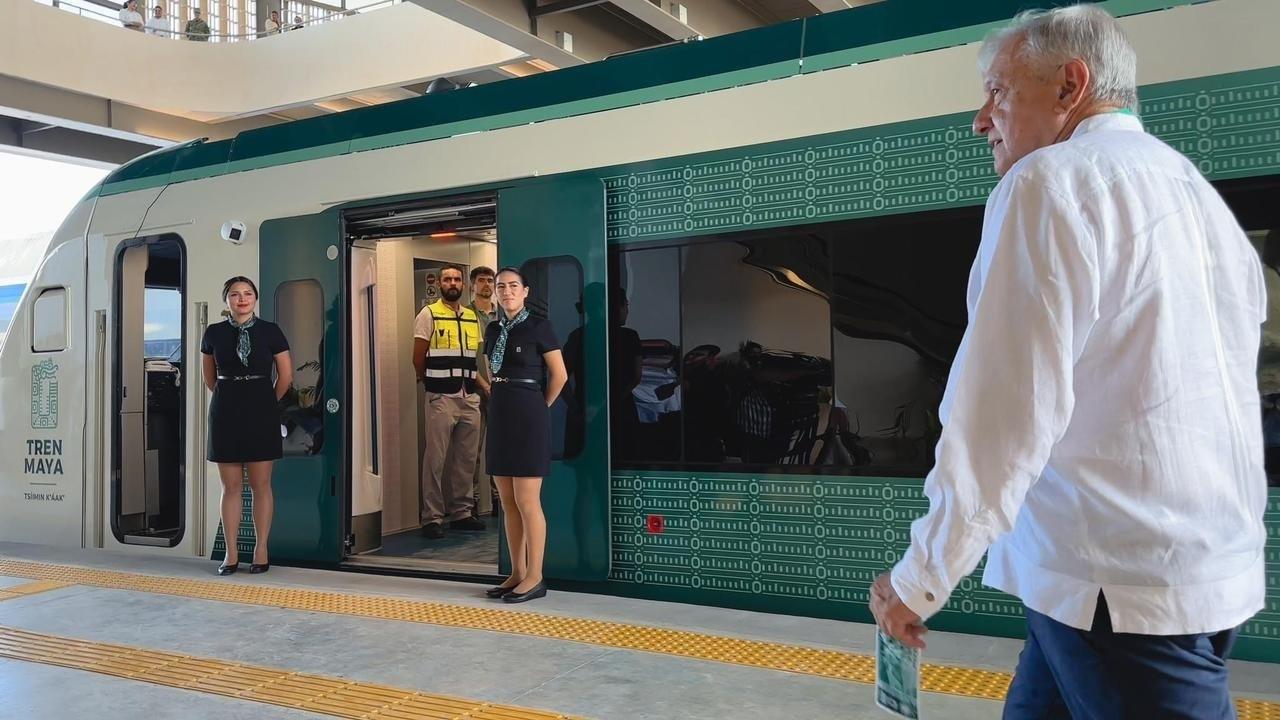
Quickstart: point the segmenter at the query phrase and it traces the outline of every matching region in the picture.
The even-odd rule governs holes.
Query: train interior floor
[[[267,575],[216,577],[215,562],[0,543],[0,717],[131,719],[142,717],[256,718],[361,717],[508,719],[577,718],[613,719],[888,718],[873,702],[873,634],[871,625],[556,591],[535,602],[516,607],[482,597],[484,585],[274,566]],[[926,669],[924,682],[939,691],[922,693],[921,717],[959,720],[1000,717],[1002,695],[1022,644],[1015,640],[932,632],[924,662],[957,670]],[[1280,666],[1232,661],[1232,683],[1243,717],[1280,718]]]
[[[413,558],[422,560],[441,561],[452,563],[464,563],[491,566],[496,574],[499,557],[499,546],[500,518],[487,516],[481,519],[486,523],[486,530],[466,532],[447,530],[444,537],[436,539],[424,537],[419,528],[384,536],[382,547],[370,554],[376,556]]]

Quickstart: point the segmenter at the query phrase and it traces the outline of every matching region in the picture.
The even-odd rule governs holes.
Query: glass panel
[[[775,467],[810,464],[832,381],[830,319],[828,304],[829,254],[826,238],[803,229],[751,233],[735,240],[695,244],[684,247],[681,277],[685,406],[684,450],[686,462]]]
[[[521,269],[531,289],[526,304],[531,313],[549,319],[568,356],[570,347],[581,348],[584,319],[582,303],[583,283],[582,267],[575,257],[556,257],[530,260]],[[581,450],[585,435],[582,393],[576,390],[582,386],[584,367],[580,364],[572,368],[568,384],[551,409],[550,426],[552,458],[557,460],[575,458]]]
[[[376,340],[377,328],[376,287],[371,285],[365,291],[366,316],[369,378],[369,403],[368,412],[370,420],[370,470],[373,475],[379,475],[380,461],[378,415],[377,360]]]
[[[1280,229],[1249,231],[1248,236],[1258,250],[1263,263],[1263,274],[1267,298],[1267,318],[1262,328],[1261,343],[1258,365],[1258,381],[1261,398],[1266,471],[1269,486],[1280,486]]]
[[[13,284],[9,285],[0,285],[0,339],[3,337],[9,326],[16,310],[25,286],[24,284]]]
[[[610,323],[610,421],[611,451],[615,463],[667,463],[681,461],[683,394],[681,386],[681,344],[680,297],[677,280],[680,276],[680,250],[675,247],[623,252],[615,249],[611,252]]]
[[[67,318],[66,291],[62,288],[50,288],[42,291],[33,304],[32,317],[32,351],[37,352],[53,352],[65,350],[67,341]]]
[[[316,280],[285,281],[277,287],[275,300],[276,320],[289,343],[294,369],[293,383],[280,403],[284,436],[283,449],[284,455],[310,455],[319,453],[323,443],[323,421],[324,301],[322,288]]]
[[[178,354],[181,348],[182,313],[182,299],[179,289],[162,288],[146,288],[144,299],[144,358],[149,359],[168,359]]]
[[[836,376],[833,421],[823,441],[832,443],[832,453],[823,452],[822,464],[878,474],[923,478],[933,465],[935,445],[941,430],[937,412],[950,367],[968,321],[965,300],[969,270],[980,236],[981,213],[977,209],[899,218],[884,218],[859,224],[857,237],[844,237],[834,244],[832,318]]]
[[[1259,254],[1267,304],[1267,317],[1261,328],[1261,339],[1257,368],[1257,376],[1261,405],[1261,418],[1266,470],[1269,486],[1280,487],[1280,206],[1274,201],[1280,188],[1280,176],[1269,176],[1214,183]]]

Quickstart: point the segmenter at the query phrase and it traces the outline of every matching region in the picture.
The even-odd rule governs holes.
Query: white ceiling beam
[[[662,8],[647,0],[612,0],[612,4],[619,9],[674,40],[681,40],[702,35],[689,25],[682,22]]]
[[[508,46],[516,49],[535,59],[541,60],[559,68],[583,64],[583,60],[551,43],[529,34],[526,28],[517,28],[460,0],[405,0],[436,14],[472,29]]]

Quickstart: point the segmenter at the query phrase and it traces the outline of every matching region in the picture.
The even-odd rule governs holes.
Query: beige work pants
[[[473,505],[473,487],[481,435],[481,423],[478,394],[472,394],[465,398],[452,397],[435,393],[426,393],[426,444],[423,460],[421,505],[420,514],[423,524],[459,520],[471,516]]]

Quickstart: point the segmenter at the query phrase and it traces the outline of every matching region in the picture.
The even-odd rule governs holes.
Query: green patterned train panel
[[[982,204],[997,181],[985,141],[971,132],[971,114],[938,117],[651,163],[605,177],[608,200],[608,239],[620,243]],[[1144,87],[1141,113],[1148,130],[1191,158],[1209,178],[1223,179],[1280,172],[1280,67]]]
[[[612,478],[612,581],[664,589],[719,593],[724,600],[751,598],[750,606],[786,612],[791,601],[818,600],[830,605],[828,616],[867,621],[868,588],[877,575],[891,567],[909,544],[910,523],[928,510],[921,480],[829,476],[708,474],[648,471],[615,473]],[[1018,599],[981,585],[981,566],[958,587],[944,610],[929,623],[936,629],[985,634],[1020,634],[1023,609]],[[1266,608],[1243,628],[1237,656],[1280,662],[1280,488],[1270,494],[1268,510],[1268,591]],[[650,529],[650,516],[662,517],[661,532]]]
[[[253,552],[256,540],[252,517],[252,494],[246,477],[243,484],[242,493],[241,516],[236,539],[238,561],[252,562]],[[223,528],[220,523],[216,533],[210,559],[222,561],[226,556],[226,543]]]

